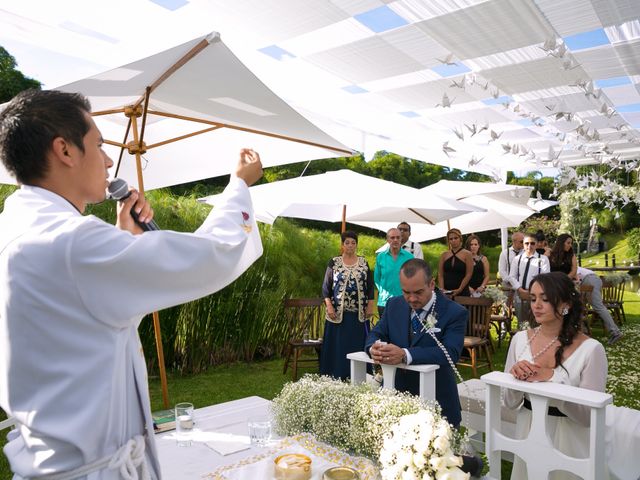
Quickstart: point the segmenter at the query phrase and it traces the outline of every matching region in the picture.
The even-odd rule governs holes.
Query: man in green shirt
[[[388,299],[394,296],[402,295],[399,277],[400,268],[408,260],[414,258],[412,254],[405,250],[401,249],[401,232],[396,228],[391,228],[387,233],[386,239],[389,244],[389,249],[381,252],[377,255],[374,273],[374,282],[378,291],[378,300],[377,302],[379,315],[382,316]]]

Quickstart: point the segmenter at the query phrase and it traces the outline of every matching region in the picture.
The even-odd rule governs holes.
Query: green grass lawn
[[[170,405],[183,401],[191,401],[197,408],[254,395],[269,399],[277,395],[284,384],[290,380],[290,369],[285,376],[282,372],[283,362],[282,358],[252,363],[238,363],[212,368],[203,374],[182,376],[170,374],[168,380]],[[640,297],[635,293],[626,292],[625,297],[625,310],[627,314],[627,323],[623,327],[625,338],[612,348],[605,344],[609,361],[609,376],[607,391],[614,395],[614,404],[640,410],[640,373],[636,365],[637,352],[640,347]],[[163,409],[160,384],[157,378],[150,378],[151,401],[153,410]],[[503,343],[502,347],[496,350],[493,358],[495,370],[502,370],[508,347]],[[5,456],[0,454],[0,479],[9,479],[11,476]],[[604,341],[606,337],[601,325],[595,325],[593,332],[595,338]],[[464,378],[471,378],[470,369],[462,367],[461,372]],[[4,445],[4,435],[2,435],[0,446]],[[0,409],[0,419],[5,417]]]

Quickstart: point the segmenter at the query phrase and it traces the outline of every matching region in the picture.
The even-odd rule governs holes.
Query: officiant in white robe
[[[147,223],[154,216],[148,203],[135,192],[119,206],[117,229],[93,216],[82,216],[86,204],[104,200],[107,170],[113,163],[102,150],[102,138],[89,113],[89,107],[83,97],[57,92],[31,92],[12,102],[0,115],[0,158],[23,186],[8,198],[0,218],[0,406],[17,420],[17,430],[10,432],[5,451],[16,479],[37,478],[104,480],[127,478],[161,478],[154,443],[145,361],[137,329],[143,315],[213,293],[235,280],[262,252],[248,188],[262,173],[259,156],[251,150],[242,150],[237,170],[225,192],[225,197],[194,234],[165,231],[143,232],[129,214],[132,208],[139,212],[140,220]],[[41,159],[32,150],[43,144]],[[23,145],[27,139],[37,147]]]

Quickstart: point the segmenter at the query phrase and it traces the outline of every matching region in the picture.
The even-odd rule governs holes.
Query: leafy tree
[[[24,90],[32,88],[41,89],[41,84],[39,81],[26,77],[16,68],[17,64],[14,57],[10,55],[7,50],[0,46],[0,104],[11,100],[17,94]]]

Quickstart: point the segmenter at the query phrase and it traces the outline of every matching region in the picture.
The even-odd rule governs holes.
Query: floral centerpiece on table
[[[499,287],[495,285],[487,285],[481,294],[482,297],[488,298],[499,304],[506,302],[507,298],[503,290]]]
[[[438,405],[434,402],[426,402],[413,395],[387,390],[372,391],[370,386],[364,384],[356,386],[326,377],[307,375],[297,382],[286,384],[280,394],[273,400],[272,411],[276,430],[280,435],[288,436],[306,432],[315,436],[318,440],[354,454],[368,457],[380,461],[382,479],[423,478],[469,478],[459,469],[461,458],[454,453],[461,449],[462,436],[443,419]],[[420,472],[421,476],[413,476],[409,472]],[[407,430],[409,424],[415,428]]]

